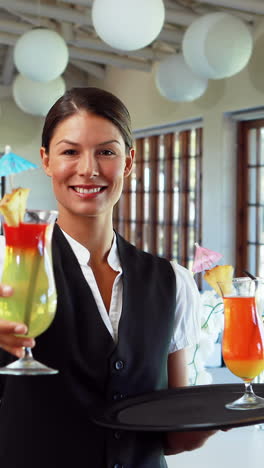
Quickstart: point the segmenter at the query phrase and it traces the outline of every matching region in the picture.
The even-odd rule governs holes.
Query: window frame
[[[237,178],[236,225],[236,276],[240,276],[244,275],[244,271],[248,270],[249,258],[249,244],[251,244],[248,238],[249,224],[248,207],[251,205],[248,199],[249,187],[249,168],[255,165],[250,165],[249,136],[250,129],[257,129],[256,150],[256,169],[264,166],[260,164],[259,144],[260,138],[259,132],[261,128],[264,128],[264,117],[252,118],[249,120],[245,120],[238,122],[237,135]],[[259,264],[259,259],[256,253],[256,273],[258,276]],[[260,246],[264,244],[256,242],[256,251],[258,251]],[[256,202],[256,209],[260,208],[260,204]],[[259,177],[259,172],[257,172],[257,177]],[[258,219],[257,213],[255,218]],[[259,196],[257,193],[257,197],[259,200]]]

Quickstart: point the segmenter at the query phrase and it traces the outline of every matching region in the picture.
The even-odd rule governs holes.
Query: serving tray
[[[196,386],[162,390],[124,399],[96,412],[92,419],[97,425],[114,429],[138,431],[179,431],[221,429],[264,423],[264,409],[246,410],[231,410],[225,408],[225,404],[242,396],[245,384],[241,384],[228,384]],[[254,384],[253,388],[256,394],[264,398],[264,384]]]

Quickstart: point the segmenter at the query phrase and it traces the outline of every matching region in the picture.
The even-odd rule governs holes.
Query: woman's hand
[[[202,447],[209,437],[215,434],[217,431],[212,430],[210,431],[201,431],[179,432],[172,432],[166,434],[166,438],[164,451],[165,455],[169,455],[178,454],[185,451],[191,451]]]
[[[17,334],[21,334],[25,335],[27,332],[27,328],[25,324],[18,323],[1,319],[0,320],[0,347],[6,351],[18,357],[23,357],[24,353],[23,347],[32,347],[36,344],[33,338],[29,338],[14,336]],[[8,297],[12,295],[13,291],[11,287],[7,285],[2,284],[0,287],[0,297]]]
[[[202,447],[209,437],[215,434],[218,431],[212,430],[208,431],[175,432],[170,432],[165,435],[164,451],[165,455],[171,455],[181,453],[181,452],[194,450]],[[168,358],[168,379],[169,387],[172,388],[183,387],[188,385],[187,370],[187,361],[185,348],[170,354]]]

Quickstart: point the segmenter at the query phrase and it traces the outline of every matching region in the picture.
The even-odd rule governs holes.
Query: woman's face
[[[85,111],[81,111],[61,122],[56,128],[50,143],[49,154],[46,153],[45,148],[41,148],[42,163],[46,174],[52,178],[54,192],[57,200],[60,213],[69,213],[84,216],[96,216],[106,213],[112,213],[113,207],[120,197],[122,190],[124,177],[129,175],[131,171],[134,155],[133,149],[127,153],[123,138],[118,128],[108,120]]]

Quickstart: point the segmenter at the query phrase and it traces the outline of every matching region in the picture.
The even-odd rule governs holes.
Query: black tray
[[[92,419],[94,423],[101,426],[114,429],[144,431],[177,431],[221,429],[264,423],[264,409],[246,410],[231,410],[225,408],[225,404],[241,397],[245,388],[243,384],[228,384],[196,386],[158,391],[131,398],[127,398],[97,412]],[[264,397],[264,384],[253,384],[256,395]]]

